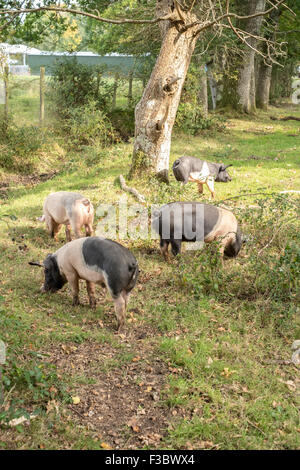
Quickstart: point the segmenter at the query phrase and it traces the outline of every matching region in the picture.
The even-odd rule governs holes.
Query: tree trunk
[[[255,90],[254,86],[255,80],[255,50],[247,47],[244,52],[242,64],[240,71],[237,88],[237,92],[239,99],[238,106],[243,112],[250,113],[255,110]],[[248,20],[243,24],[239,25],[243,30],[255,35],[259,35],[262,23],[262,15]],[[248,3],[248,14],[252,14],[260,11],[264,11],[266,2],[266,0],[250,0]],[[246,39],[251,47],[256,48],[258,40],[250,36]],[[241,0],[238,0],[237,5],[241,4]],[[243,2],[242,10],[245,7],[245,2]]]
[[[201,113],[204,118],[208,118],[208,103],[207,76],[206,69],[204,65],[200,63],[199,66],[199,91],[197,99],[199,107],[201,108]]]
[[[155,174],[164,181],[168,182],[169,160],[172,130],[174,123],[183,85],[195,46],[197,38],[195,33],[197,26],[192,27],[185,30],[184,23],[188,24],[196,21],[196,17],[191,13],[184,12],[175,7],[174,2],[170,0],[157,0],[156,15],[160,17],[166,15],[172,14],[172,19],[160,22],[160,26],[162,38],[162,46],[155,65],[142,97],[135,110],[135,139],[132,164],[130,176],[146,169]]]
[[[272,72],[272,64],[267,65],[264,61],[261,61],[258,78],[257,91],[257,107],[263,109],[268,110],[270,91]]]
[[[217,86],[217,82],[214,77],[213,70],[213,64],[212,62],[209,64],[207,64],[207,76],[209,84],[211,94],[212,104],[212,109],[215,110],[217,106],[217,95],[218,91]]]
[[[256,91],[257,95],[257,107],[263,109],[267,110],[269,105],[270,94],[272,75],[272,62],[267,59],[261,59],[260,61],[258,74],[257,87]],[[267,32],[265,38],[268,40],[276,40],[276,32],[278,28],[279,20],[282,13],[282,8],[279,8],[272,11],[269,17],[272,25],[272,30]],[[265,41],[262,46],[262,53],[267,56],[268,50],[268,45]]]
[[[254,64],[251,75],[250,88],[249,100],[251,112],[257,111],[256,110],[256,73],[255,60],[255,56],[254,59]]]
[[[128,85],[128,107],[131,107],[133,102],[133,71],[131,71],[129,72]]]

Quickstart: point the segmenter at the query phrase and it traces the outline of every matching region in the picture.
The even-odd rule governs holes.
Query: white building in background
[[[0,43],[0,52],[5,56],[4,65],[9,65],[9,69],[12,74],[21,75],[30,75],[30,70],[28,65],[26,62],[26,58],[28,54],[40,54],[40,50],[38,49],[19,44],[17,45],[12,45],[5,43]]]
[[[127,76],[140,66],[148,54],[139,58],[129,55],[114,53],[107,54],[103,56],[90,51],[63,52],[53,51],[43,51],[36,48],[26,46],[21,44],[15,45],[4,43],[0,43],[0,72],[4,65],[8,65],[11,74],[20,75],[39,75],[41,66],[45,68],[46,75],[51,75],[53,67],[57,61],[61,61],[61,59],[70,60],[76,59],[79,64],[90,66],[99,66],[103,68],[104,74],[110,75],[117,72]]]

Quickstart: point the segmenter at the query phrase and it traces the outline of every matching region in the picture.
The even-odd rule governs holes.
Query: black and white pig
[[[153,228],[160,236],[160,249],[166,261],[168,258],[168,252],[169,244],[171,244],[172,252],[174,256],[181,252],[181,246],[182,242],[193,242],[197,241],[209,243],[215,240],[219,241],[220,245],[220,253],[230,257],[236,257],[240,250],[242,245],[241,232],[236,219],[233,213],[226,209],[207,204],[203,204],[199,202],[176,202],[167,204],[161,207],[154,216],[152,224]]]
[[[130,294],[136,283],[139,273],[138,262],[131,252],[120,244],[111,240],[99,237],[88,237],[74,240],[66,244],[53,254],[49,254],[42,265],[40,263],[30,262],[32,265],[44,266],[44,272],[45,276],[44,283],[41,289],[42,292],[56,292],[69,282],[73,293],[73,305],[79,305],[79,279],[84,279],[86,283],[90,306],[94,309],[96,305],[95,292],[95,283],[106,286],[112,297],[114,303],[116,316],[118,324],[118,330],[123,328],[125,321],[125,314]]]
[[[48,195],[44,202],[43,209],[43,216],[37,219],[45,222],[52,237],[57,241],[57,235],[63,223],[65,226],[66,237],[67,241],[71,241],[71,228],[75,234],[76,238],[80,238],[81,234],[81,230],[84,225],[86,236],[91,236],[93,231],[94,209],[90,200],[86,197],[78,193],[63,191],[59,191]]]
[[[190,181],[198,184],[199,193],[203,194],[203,185],[206,183],[213,199],[215,195],[214,188],[214,182],[228,182],[232,180],[226,169],[233,165],[227,165],[209,162],[201,160],[198,158],[190,156],[182,156],[173,163],[173,172],[176,179],[184,184]]]

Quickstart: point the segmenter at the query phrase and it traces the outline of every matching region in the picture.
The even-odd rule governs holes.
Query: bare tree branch
[[[264,11],[245,16],[238,15],[234,13],[230,13],[229,11],[216,18],[212,21],[208,22],[204,22],[200,20],[197,21],[190,24],[185,25],[185,28],[189,28],[197,25],[197,24],[201,25],[201,26],[197,33],[198,34],[204,30],[215,25],[220,25],[222,21],[227,19],[229,18],[233,18],[239,20],[246,20],[256,18],[260,16],[264,16],[267,15],[275,9],[282,5],[283,6],[287,6],[283,3],[287,0],[278,0],[277,4]]]
[[[80,10],[70,8],[66,8],[58,6],[43,6],[45,7],[12,9],[0,9],[0,15],[18,15],[26,13],[35,13],[43,11],[63,12],[72,14],[85,16],[103,22],[113,24],[155,24],[161,21],[169,20],[176,21],[184,21],[182,12],[178,13],[179,19],[176,14],[172,13],[162,17],[151,19],[130,19],[126,18],[122,19],[112,19],[101,17],[98,13],[97,15]],[[288,8],[284,2],[287,0],[277,0],[277,4],[273,4],[270,8],[262,12],[258,12],[251,15],[241,16],[234,13],[227,12],[219,17],[208,23],[203,24],[203,21],[201,20],[185,25],[185,28],[189,28],[198,24],[202,25],[199,31],[200,32],[228,18],[233,18],[241,20],[246,20],[266,15],[281,5]],[[175,0],[175,5],[177,12],[180,8],[178,4],[178,0]]]
[[[97,15],[80,10],[73,9],[69,8],[48,6],[50,7],[25,8],[23,9],[0,9],[0,15],[20,15],[26,13],[35,13],[43,11],[63,12],[78,15],[84,16],[103,22],[113,24],[154,24],[163,21],[171,19],[176,20],[173,13],[162,17],[147,20],[147,19],[140,20],[136,19],[130,19],[126,18],[122,19],[112,19],[101,17],[98,13]]]
[[[191,18],[190,12],[196,4],[195,0],[192,1],[189,8],[183,8],[179,0],[174,0],[175,11],[166,15],[151,19],[137,19],[123,18],[115,19],[102,17],[98,10],[94,10],[97,14],[89,12],[61,6],[42,6],[34,8],[4,9],[0,9],[0,15],[12,15],[12,19],[6,22],[0,29],[1,30],[10,24],[16,16],[29,13],[36,13],[45,11],[65,13],[84,16],[102,22],[112,24],[146,24],[151,25],[168,20],[172,22],[183,23],[182,33],[188,29],[194,29],[193,36],[198,36],[203,32],[210,28],[214,29],[219,28],[220,32],[224,28],[230,28],[239,39],[243,43],[253,50],[259,55],[266,59],[265,54],[248,41],[248,37],[257,40],[267,41],[268,59],[273,62],[277,63],[271,56],[275,49],[276,43],[244,31],[233,24],[232,20],[249,20],[267,15],[279,7],[286,8],[294,14],[291,10],[285,3],[286,0],[266,0],[271,8],[245,16],[239,15],[229,11],[230,5],[230,1],[226,0],[225,12],[220,2],[217,2],[218,6],[211,0],[207,1],[205,8],[202,2],[199,6],[201,13],[201,18],[197,19],[194,14]],[[197,20],[187,23],[188,19]],[[199,25],[199,29],[195,30],[196,25]]]

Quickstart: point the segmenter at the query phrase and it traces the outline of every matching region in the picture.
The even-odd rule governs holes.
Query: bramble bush
[[[202,131],[206,130],[221,131],[225,130],[226,126],[226,119],[221,116],[214,115],[207,117],[203,117],[201,110],[197,104],[190,102],[184,102],[179,104],[176,119],[175,125],[177,129],[189,135],[198,135]]]
[[[7,120],[1,119],[0,122],[0,166],[9,170],[14,170],[23,173],[27,173],[33,170],[38,161],[40,152],[41,152],[45,144],[45,133],[39,128],[35,126],[21,127],[17,127],[11,118]]]
[[[90,101],[94,102],[98,108],[105,112],[108,110],[112,101],[113,85],[108,82],[103,76],[104,66],[91,66],[80,64],[75,59],[71,61],[64,60],[56,62],[52,69],[52,74],[48,91],[48,95],[56,112],[61,119],[69,118],[72,109],[84,106]]]
[[[194,64],[191,64],[187,75],[176,117],[175,124],[175,129],[183,132],[189,135],[196,135],[206,130],[221,131],[225,130],[226,126],[226,120],[224,117],[211,115],[212,116],[205,117],[198,98],[201,85],[199,78],[199,67]]]
[[[71,147],[75,146],[76,147],[80,146],[101,144],[103,146],[107,146],[120,140],[107,115],[100,109],[99,109],[94,101],[91,101],[86,104],[79,107],[73,108],[70,109],[68,118],[65,119],[63,125],[67,135],[68,135],[68,142]]]
[[[36,351],[26,350],[19,346],[28,332],[27,327],[21,318],[14,316],[14,314],[7,315],[3,302],[4,299],[0,297],[0,338],[6,345],[6,359],[4,365],[0,365],[1,369],[0,380],[0,430],[2,425],[6,425],[10,420],[22,416],[29,417],[28,408],[32,410],[29,414],[38,414],[45,411],[49,400],[55,399],[66,402],[70,399],[65,387],[58,376],[54,365],[47,361],[45,357]]]
[[[238,219],[241,223],[242,232],[247,241],[243,245],[242,249],[235,262],[225,261],[225,267],[222,266],[216,243],[209,244],[202,250],[180,256],[178,262],[178,274],[181,285],[193,293],[196,298],[208,295],[227,303],[234,298],[252,301],[262,300],[268,302],[294,303],[299,295],[300,269],[299,211],[299,204],[284,195],[277,194],[273,196],[257,200],[257,208],[246,206],[235,210]],[[287,307],[286,312],[290,312]]]
[[[103,77],[104,66],[90,66],[79,64],[74,58],[74,61],[58,61],[53,68],[48,95],[53,108],[59,119],[59,127],[68,137],[67,141],[70,146],[99,145],[106,146],[121,140],[128,141],[134,133],[134,109],[112,109],[113,83]]]

